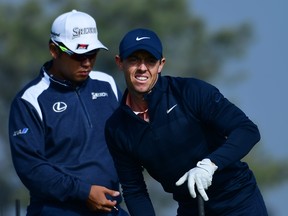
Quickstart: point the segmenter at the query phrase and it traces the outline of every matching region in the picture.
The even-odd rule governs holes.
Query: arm
[[[260,134],[258,129],[256,125],[246,116],[244,112],[225,98],[217,89],[213,89],[209,95],[207,101],[203,105],[202,109],[201,118],[204,122],[204,124],[208,125],[209,129],[216,132],[220,136],[225,137],[224,143],[216,143],[214,150],[211,154],[207,156],[211,161],[217,165],[219,170],[235,162],[240,160],[249,153],[254,146],[260,139]],[[211,139],[211,144],[213,141]]]
[[[199,192],[206,202],[208,197],[205,191],[212,183],[212,178],[215,171],[219,168],[219,170],[237,161],[240,161],[253,147],[260,140],[260,135],[257,127],[240,109],[230,102],[214,87],[208,84],[199,82],[200,83],[200,88],[188,91],[188,96],[185,98],[193,98],[193,100],[186,101],[191,112],[189,113],[194,119],[196,118],[204,129],[207,143],[209,147],[210,153],[204,156],[203,160],[199,161],[196,166],[184,174],[176,183],[177,186],[182,185],[187,180],[190,193],[193,198],[196,198],[195,185],[196,185]]]
[[[45,156],[45,128],[38,114],[32,105],[20,99],[16,99],[13,103],[11,109],[9,123],[9,133],[12,157],[15,169],[23,183],[28,188],[32,195],[35,194],[39,197],[47,199],[55,199],[59,201],[65,201],[71,199],[76,199],[86,201],[88,197],[91,185],[79,180],[77,177],[71,176],[55,164],[51,163]]]
[[[143,176],[143,169],[130,155],[128,151],[125,151],[126,147],[122,148],[118,146],[121,146],[120,142],[121,138],[114,137],[114,140],[109,130],[106,126],[106,139],[109,149],[114,160],[115,165],[123,191],[123,196],[128,209],[130,214],[134,216],[155,216],[154,208],[151,202]],[[113,129],[110,130],[113,131]]]
[[[257,126],[246,116],[244,112],[224,97],[217,88],[203,81],[191,79],[184,84],[183,91],[181,92],[182,98],[187,108],[187,114],[191,116],[191,118],[197,119],[205,131],[206,141],[209,146],[210,154],[203,157],[208,158],[218,166],[218,171],[241,159],[249,153],[249,152],[260,139],[260,135]]]

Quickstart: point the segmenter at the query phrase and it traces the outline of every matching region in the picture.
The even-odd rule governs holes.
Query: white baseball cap
[[[64,44],[68,49],[75,53],[79,54],[83,54],[90,51],[97,49],[104,49],[108,50],[98,39],[98,34],[96,22],[91,16],[83,12],[76,11],[75,9],[71,11],[63,14],[57,17],[54,21],[52,25],[50,37],[52,41],[60,42]]]

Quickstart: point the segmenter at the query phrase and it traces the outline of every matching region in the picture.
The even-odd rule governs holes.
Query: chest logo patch
[[[53,111],[56,112],[62,112],[66,110],[67,108],[67,104],[63,102],[58,102],[54,103],[53,107]]]
[[[92,100],[94,100],[100,97],[108,97],[108,93],[106,92],[91,92],[92,98]]]
[[[168,115],[177,105],[176,103],[175,105],[171,107],[171,108],[166,111]]]

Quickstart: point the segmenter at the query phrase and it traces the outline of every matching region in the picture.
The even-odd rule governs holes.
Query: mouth
[[[85,76],[87,76],[90,72],[91,71],[84,70],[83,71],[79,71],[79,74]]]
[[[148,79],[148,77],[146,76],[141,75],[137,75],[136,74],[135,79],[141,82],[147,81]]]

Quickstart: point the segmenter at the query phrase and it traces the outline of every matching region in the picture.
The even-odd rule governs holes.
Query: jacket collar
[[[53,85],[60,87],[66,88],[75,89],[75,87],[70,81],[66,80],[62,80],[55,77],[48,72],[49,69],[52,65],[52,60],[47,62],[46,62],[42,67],[40,71],[41,75],[46,78],[44,79],[49,79]],[[88,79],[83,82],[80,86],[76,87],[77,88],[82,86],[86,84],[90,78],[89,76]]]
[[[153,98],[153,101],[157,100],[162,97],[162,96],[167,88],[168,84],[168,82],[166,78],[159,75],[157,81],[154,86],[150,92],[144,95],[144,99],[148,101],[148,105],[150,103]],[[126,105],[126,101],[128,92],[128,89],[126,88],[122,98],[121,104],[124,105]]]

